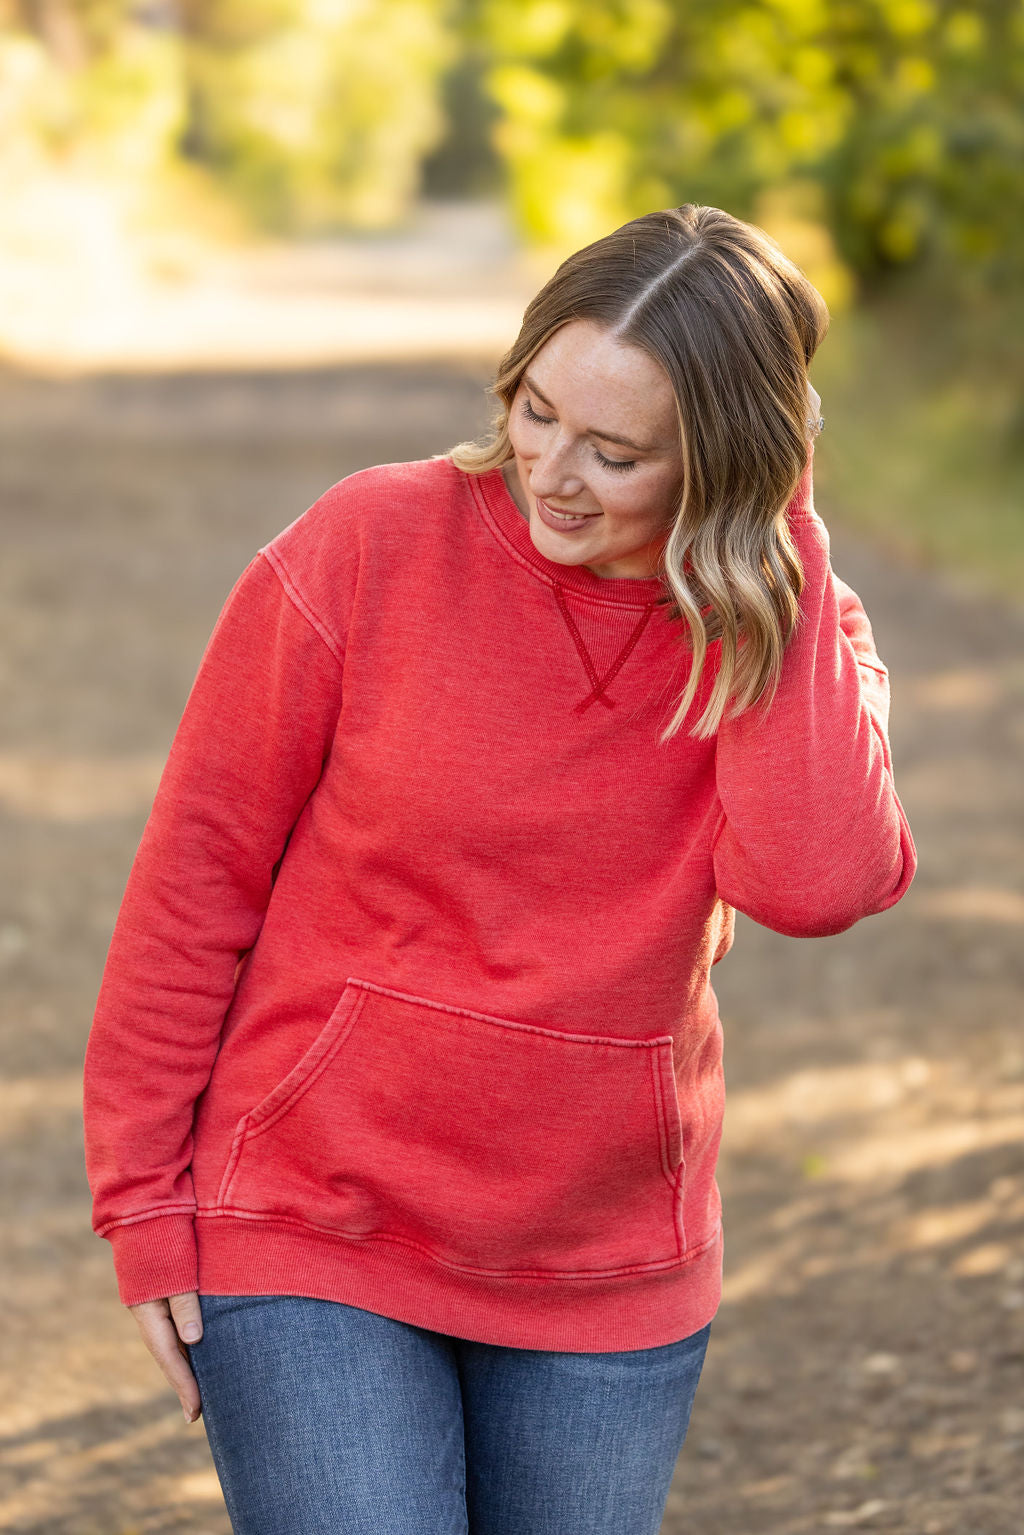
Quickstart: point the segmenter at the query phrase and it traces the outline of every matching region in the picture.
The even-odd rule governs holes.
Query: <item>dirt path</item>
[[[862,595],[893,678],[892,742],[899,787],[919,844],[921,871],[903,904],[833,939],[790,941],[740,918],[735,949],[715,974],[726,1029],[729,1108],[721,1174],[727,1221],[727,1286],[663,1535],[786,1535],[860,1528],[916,1535],[1019,1535],[1024,1504],[1024,1033],[1021,750],[1024,745],[1024,615],[986,606],[912,570],[891,568],[841,528],[841,507],[818,484],[818,507],[832,531],[833,566]],[[204,643],[226,592],[253,552],[335,480],[363,464],[440,452],[484,423],[483,363],[285,373],[42,382],[0,375],[0,482],[5,530],[0,613],[0,805],[5,863],[0,898],[5,1295],[0,1521],[13,1530],[70,1535],[228,1534],[201,1423],[187,1428],[116,1295],[108,1246],[92,1235],[81,1148],[80,1065],[109,935],[154,786]]]

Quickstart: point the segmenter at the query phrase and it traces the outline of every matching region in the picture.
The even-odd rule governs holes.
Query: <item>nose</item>
[[[560,434],[556,434],[553,438],[530,464],[529,475],[530,488],[535,496],[544,500],[552,498],[569,500],[583,489],[583,483],[575,469],[572,444],[561,439]]]

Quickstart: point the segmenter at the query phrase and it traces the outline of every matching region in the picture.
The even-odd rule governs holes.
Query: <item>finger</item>
[[[203,1331],[202,1315],[197,1292],[187,1292],[168,1297],[169,1310],[179,1336],[186,1344],[200,1341]]]
[[[186,1354],[181,1346],[176,1327],[166,1300],[158,1300],[130,1308],[135,1316],[146,1345],[167,1380],[178,1396],[187,1422],[195,1421],[201,1411],[201,1402],[198,1385],[193,1374]]]

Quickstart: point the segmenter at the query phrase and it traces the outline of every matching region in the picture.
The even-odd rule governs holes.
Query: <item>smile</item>
[[[540,498],[537,498],[537,508],[542,520],[552,524],[574,525],[578,526],[593,518],[603,515],[599,513],[578,513],[558,510],[550,506]]]

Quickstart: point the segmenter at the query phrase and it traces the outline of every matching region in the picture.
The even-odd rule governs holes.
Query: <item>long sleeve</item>
[[[262,550],[242,573],[224,604],[200,663],[133,863],[110,945],[84,1061],[85,1166],[93,1198],[93,1229],[112,1243],[121,1299],[126,1305],[198,1287],[191,1169],[193,1104],[208,1082],[241,956],[257,939],[288,837],[323,770],[341,703],[341,653],[338,643],[302,610]]]
[[[759,707],[721,725],[716,746],[716,779],[721,812],[714,839],[713,860],[717,891],[723,900],[762,925],[789,936],[821,936],[842,932],[864,917],[884,910],[901,900],[913,878],[918,860],[908,821],[895,789],[888,734],[890,689],[887,669],[875,651],[870,623],[856,593],[831,572],[828,531],[812,505],[812,451],[789,513],[789,525],[806,574],[798,624],[785,652],[778,690],[766,715]]]

